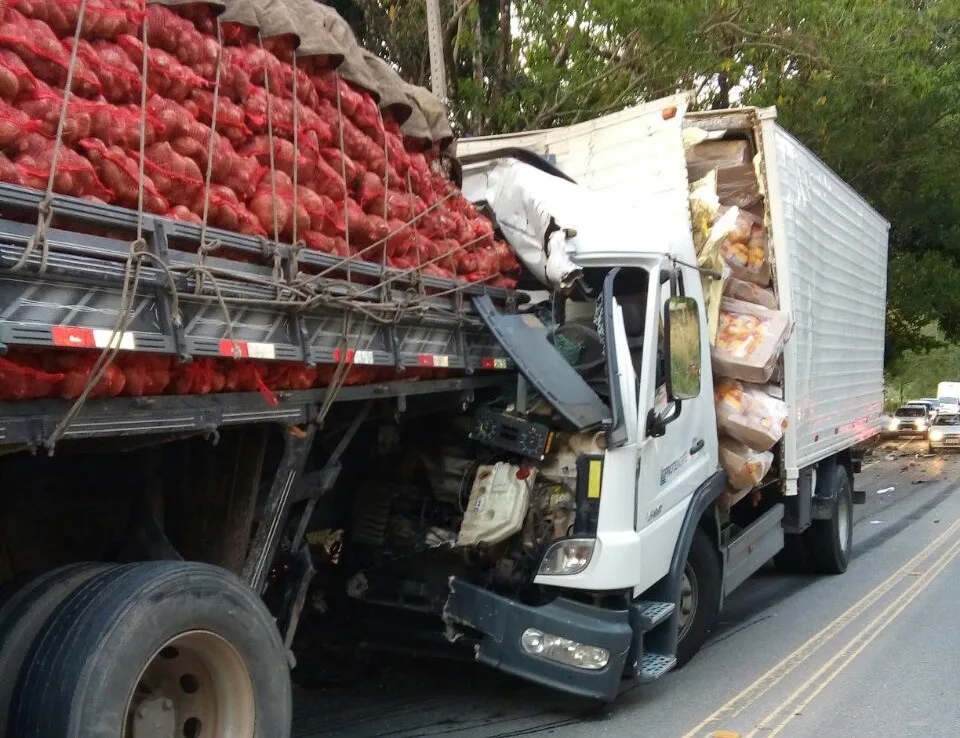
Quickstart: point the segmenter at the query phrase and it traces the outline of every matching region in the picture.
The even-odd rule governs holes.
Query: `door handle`
[[[695,455],[700,452],[703,448],[705,444],[704,440],[700,438],[696,438],[693,442],[690,449],[690,454],[691,456]]]

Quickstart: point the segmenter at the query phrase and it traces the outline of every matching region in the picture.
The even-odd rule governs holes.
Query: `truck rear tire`
[[[844,465],[838,464],[834,467],[832,515],[829,519],[812,521],[810,528],[804,533],[806,546],[812,568],[815,573],[836,575],[844,573],[848,567],[852,544],[853,514],[853,500],[850,476]]]
[[[690,660],[703,645],[715,623],[719,608],[721,569],[716,550],[708,535],[698,526],[693,536],[684,571],[680,600],[677,604],[678,619],[677,666],[682,666]]]
[[[45,573],[23,582],[0,603],[0,729],[6,730],[13,695],[19,673],[34,640],[54,610],[81,585],[93,576],[109,568],[106,564],[83,563],[69,565]]]
[[[117,567],[85,581],[51,616],[36,639],[30,661],[21,674],[15,691],[9,734],[13,738],[41,735],[68,738],[124,738],[141,733],[201,738],[288,738],[291,728],[292,701],[287,657],[273,618],[259,598],[233,574],[208,564],[176,562],[147,562]]]

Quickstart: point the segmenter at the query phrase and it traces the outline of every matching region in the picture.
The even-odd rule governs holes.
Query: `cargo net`
[[[389,108],[381,108],[370,93],[342,77],[328,55],[298,56],[292,35],[265,38],[256,27],[221,20],[213,6],[202,4],[149,4],[143,0],[5,0],[0,28],[0,181],[43,191],[36,231],[14,271],[40,253],[40,270],[45,270],[54,193],[137,210],[137,230],[127,258],[118,321],[104,349],[89,354],[75,350],[11,351],[0,365],[0,401],[57,396],[76,400],[50,441],[52,446],[88,397],[259,391],[272,403],[275,390],[341,386],[394,378],[396,369],[349,365],[348,327],[357,320],[390,323],[435,309],[436,297],[460,293],[469,284],[511,289],[519,266],[509,248],[443,172],[441,151],[432,141],[405,136]],[[244,304],[244,297],[223,295],[217,280],[251,281],[250,273],[211,266],[209,258],[251,259],[219,242],[210,229],[233,231],[260,239],[276,298],[265,302],[287,309],[341,308],[344,315],[343,345],[336,365],[311,368],[297,363],[257,361],[240,356],[181,363],[173,357],[125,353],[118,359],[119,339],[128,326],[143,264],[167,272],[175,317],[179,300],[174,283],[186,273],[213,291],[232,339],[229,305]],[[201,234],[193,266],[169,266],[146,248],[143,229],[144,212],[198,224]],[[328,254],[335,260],[323,269],[282,269],[276,245]],[[380,264],[379,279],[356,273],[361,262]],[[446,278],[449,287],[424,286],[423,277]],[[400,286],[407,293],[402,301],[389,299],[390,291]]]

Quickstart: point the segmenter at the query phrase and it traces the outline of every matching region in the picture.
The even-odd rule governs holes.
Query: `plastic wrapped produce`
[[[711,351],[714,370],[717,375],[761,384],[770,380],[785,342],[789,334],[790,324],[789,316],[785,313],[730,298],[724,298],[721,303],[717,339]]]
[[[724,294],[732,298],[746,302],[757,304],[772,310],[777,310],[779,306],[776,296],[770,288],[765,288],[753,283],[738,279],[730,276],[724,283]]]
[[[747,212],[736,208],[731,208],[720,216],[711,235],[712,239],[718,235],[717,231],[724,233],[720,246],[721,254],[729,266],[734,277],[766,287],[770,283],[771,273],[766,233],[758,218]]]
[[[720,209],[719,201],[716,194],[716,176],[712,172],[705,177],[691,184],[689,198],[692,221],[692,231],[697,257],[697,263],[701,269],[720,274],[721,278],[717,279],[705,272],[701,273],[701,281],[704,297],[708,330],[708,338],[711,343],[715,342],[718,327],[720,303],[725,281],[729,275],[729,270],[721,254],[721,243],[726,234],[725,226],[721,224],[718,229],[716,224]]]
[[[788,410],[786,403],[771,396],[760,387],[755,385],[746,385],[736,380],[728,379],[719,379],[714,390],[718,428],[727,435],[742,442],[755,451],[768,451],[780,440],[787,426]]]
[[[759,485],[770,469],[774,460],[773,452],[756,452],[741,442],[734,439],[724,437],[720,439],[719,448],[719,457],[721,465],[728,477],[729,486],[736,491],[749,490]]]

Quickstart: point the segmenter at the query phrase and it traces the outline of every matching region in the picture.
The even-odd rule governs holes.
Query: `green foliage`
[[[960,381],[960,346],[945,346],[925,352],[904,351],[892,362],[888,365],[885,380],[885,405],[887,410],[891,410],[911,400],[936,396],[937,384],[942,381]]]
[[[570,124],[681,90],[696,89],[701,107],[722,107],[737,103],[777,106],[780,121],[869,199],[892,222],[888,331],[888,359],[910,349],[925,350],[941,342],[919,329],[933,320],[946,340],[960,341],[960,185],[960,2],[950,0],[560,0],[441,0],[450,102],[456,128],[461,135],[478,135]],[[336,0],[367,46],[389,58],[410,81],[427,85],[429,77],[424,0]]]

